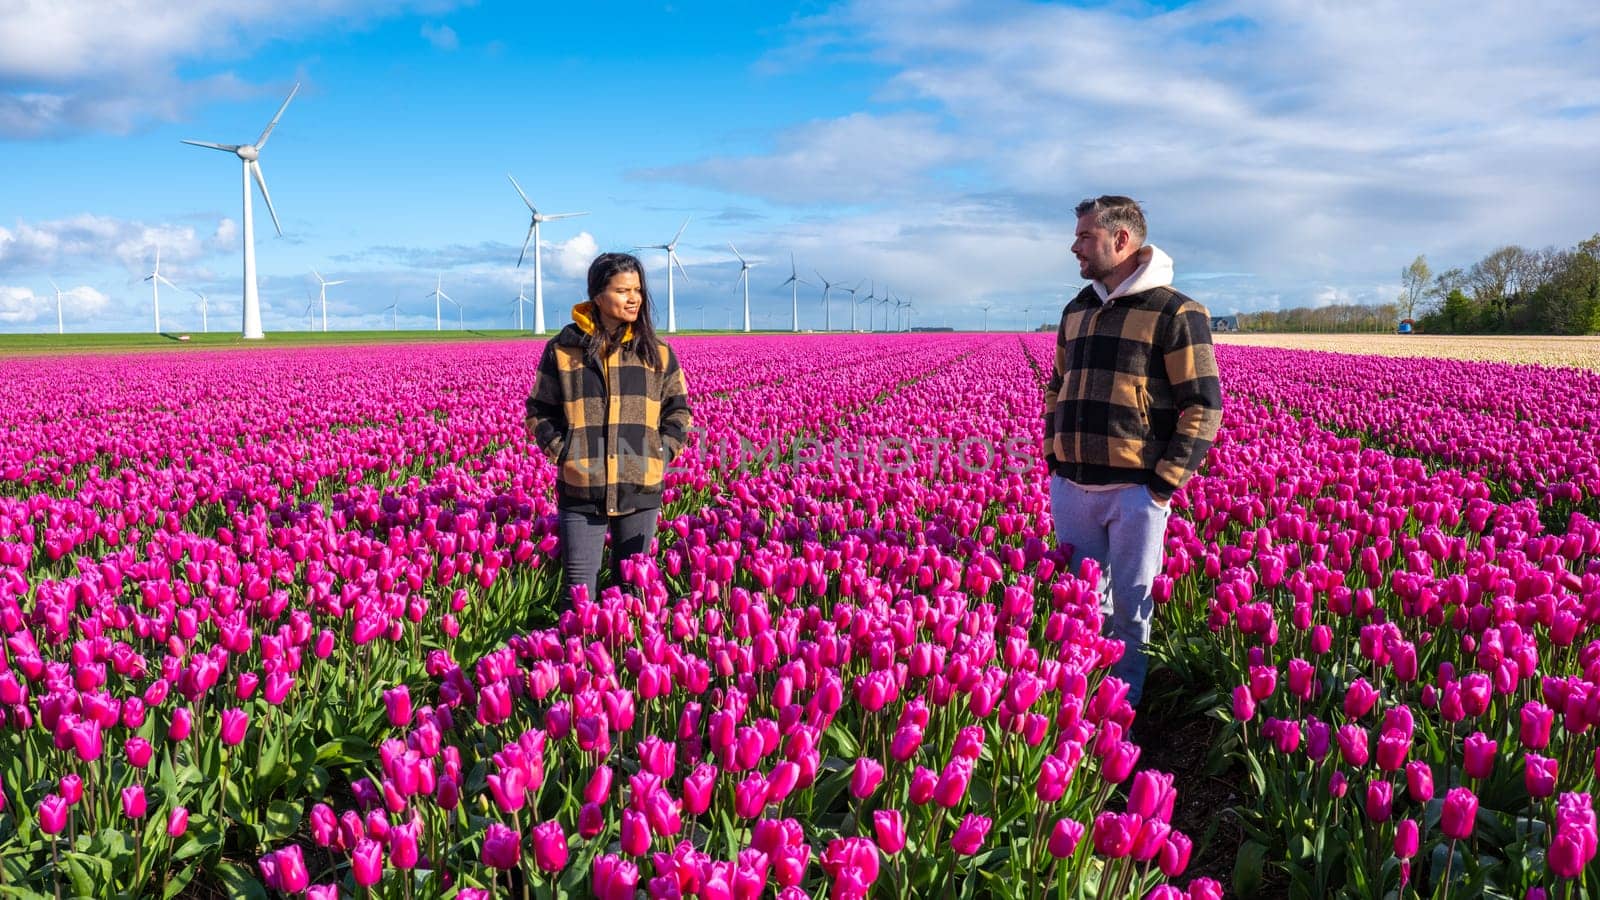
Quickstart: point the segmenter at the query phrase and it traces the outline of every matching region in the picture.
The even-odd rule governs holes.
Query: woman
[[[558,467],[557,500],[564,580],[556,612],[572,608],[572,586],[586,585],[589,599],[598,599],[598,577],[606,535],[611,535],[614,578],[620,582],[620,560],[648,550],[656,528],[662,496],[664,471],[683,446],[691,420],[683,375],[671,347],[656,338],[643,266],[632,254],[604,253],[592,261],[586,281],[589,300],[572,308],[573,321],[546,344],[538,368],[535,387],[526,404],[528,432]]]

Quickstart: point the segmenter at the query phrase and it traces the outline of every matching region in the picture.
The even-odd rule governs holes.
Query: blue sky
[[[558,324],[582,291],[580,275],[594,252],[665,241],[691,215],[680,251],[692,280],[677,287],[680,326],[722,325],[737,314],[730,240],[753,259],[752,304],[756,327],[788,327],[787,255],[839,282],[867,279],[917,303],[919,323],[977,327],[988,304],[992,327],[1045,321],[1081,283],[1070,258],[1071,206],[1084,196],[1121,191],[1146,201],[1154,241],[1175,257],[1179,286],[1220,312],[1393,298],[1400,269],[1421,251],[1439,268],[1468,264],[1500,243],[1565,246],[1600,230],[1592,198],[1600,194],[1600,9],[1590,2],[1490,5],[1466,15],[1457,4],[1145,3],[867,2],[832,4],[609,3],[598,10],[500,2],[284,0],[275,3],[21,0],[0,10],[0,331],[54,330],[53,278],[66,292],[68,330],[146,330],[151,324],[148,266],[157,242],[169,278],[210,295],[213,329],[237,327],[241,172],[232,157],[179,144],[185,138],[231,143],[253,140],[295,80],[303,85],[261,159],[286,235],[277,238],[258,195],[255,204],[258,268],[268,330],[302,329],[312,269],[350,282],[328,292],[332,328],[376,328],[397,299],[402,327],[432,327],[434,277],[462,304],[469,327],[509,327],[526,212],[504,177],[512,172],[546,212],[591,211],[544,229],[547,317]],[[168,292],[161,301],[167,330],[199,328],[198,301]],[[822,326],[820,294],[802,289],[802,327]],[[664,256],[646,255],[659,305],[665,305]],[[832,322],[848,322],[849,306],[837,300]]]

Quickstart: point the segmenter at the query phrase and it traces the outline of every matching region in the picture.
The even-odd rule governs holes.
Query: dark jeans
[[[647,552],[657,527],[660,509],[648,509],[614,517],[565,509],[559,512],[559,536],[562,547],[564,581],[556,608],[558,612],[572,608],[570,586],[587,584],[590,600],[597,600],[599,595],[598,579],[607,535],[611,537],[613,583],[622,583],[620,561],[636,554]]]

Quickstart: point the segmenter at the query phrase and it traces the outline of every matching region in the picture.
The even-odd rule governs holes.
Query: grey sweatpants
[[[607,535],[611,537],[613,583],[622,583],[620,561],[636,554],[647,552],[657,527],[660,509],[648,509],[618,516],[610,516],[566,509],[561,509],[559,516],[559,538],[561,543],[564,579],[556,609],[558,613],[572,607],[570,588],[574,585],[587,585],[591,601],[599,598],[598,578]]]
[[[1074,573],[1084,558],[1093,558],[1101,564],[1101,611],[1106,620],[1108,636],[1123,641],[1126,651],[1110,673],[1130,685],[1129,702],[1138,705],[1148,665],[1145,647],[1151,632],[1153,578],[1161,571],[1164,534],[1170,508],[1157,504],[1144,485],[1132,485],[1107,491],[1085,490],[1064,477],[1050,476],[1051,509],[1058,543],[1072,545]]]

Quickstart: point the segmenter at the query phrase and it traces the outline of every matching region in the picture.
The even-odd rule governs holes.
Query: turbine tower
[[[831,331],[831,305],[830,301],[833,284],[823,277],[820,272],[814,269],[823,287],[822,300],[825,310],[825,333]]]
[[[867,305],[868,311],[868,316],[867,329],[870,334],[874,329],[874,322],[873,318],[874,314],[873,306],[877,301],[877,297],[875,293],[875,281],[869,283],[869,293],[861,302]]]
[[[891,298],[887,291],[878,301],[879,305],[884,311],[884,332],[890,331],[888,313],[888,306],[891,302]]]
[[[810,284],[798,278],[794,255],[791,251],[791,277],[778,286],[788,285],[792,287],[792,312],[793,322],[792,329],[793,333],[799,333],[798,310],[798,285],[803,284]]]
[[[154,317],[154,330],[157,334],[161,333],[160,311],[159,304],[159,284],[163,282],[176,290],[177,286],[160,273],[159,265],[160,257],[160,248],[157,244],[155,256],[155,263],[152,273],[146,276],[144,280],[151,282],[152,286]]]
[[[341,280],[329,281],[324,279],[317,270],[313,269],[313,273],[320,285],[320,295],[323,331],[325,334],[328,330],[327,322],[326,289],[329,286],[338,285],[346,283],[346,280]]]
[[[517,330],[525,330],[525,321],[523,309],[523,305],[530,302],[525,293],[526,283],[519,283],[519,295],[512,301],[516,306],[516,326]]]
[[[659,249],[665,250],[668,255],[668,333],[676,333],[675,304],[673,273],[673,265],[677,266],[679,272],[688,280],[687,274],[684,270],[675,252],[678,241],[690,220],[688,217],[670,242],[660,245],[650,245],[635,247],[634,250]]]
[[[981,307],[984,314],[983,323],[983,330],[986,334],[988,331],[988,314],[992,307],[992,304],[987,304]]]
[[[841,288],[841,291],[847,293],[851,296],[851,301],[850,306],[852,315],[851,318],[851,332],[854,333],[857,329],[856,311],[858,303],[856,297],[861,283],[865,283],[864,279],[855,286],[851,288]]]
[[[282,235],[281,224],[275,212],[259,161],[260,154],[287,107],[297,93],[301,84],[296,83],[285,101],[254,143],[239,145],[229,145],[198,141],[184,140],[185,144],[233,153],[243,162],[243,307],[242,338],[255,340],[263,338],[260,303],[256,276],[251,183],[252,176],[260,190],[278,233]]]
[[[63,293],[59,287],[52,279],[50,282],[55,293],[57,310],[58,326],[58,334],[64,334],[64,328],[62,310],[62,297]]]
[[[744,325],[743,329],[745,333],[750,333],[751,329],[749,298],[749,271],[756,265],[747,261],[729,241],[729,248],[739,260],[741,264],[741,269],[736,283],[736,287],[742,280],[744,289]]]
[[[200,301],[202,316],[203,333],[208,333],[208,297],[203,291],[191,290],[191,293],[195,293]]]
[[[517,265],[519,269],[531,243],[534,249],[535,313],[535,334],[545,334],[545,324],[542,294],[542,267],[539,231],[541,223],[586,215],[587,212],[552,214],[541,214],[514,178],[508,172],[508,177],[529,210],[531,217],[530,226]],[[518,306],[519,328],[521,328],[521,305]]]
[[[397,316],[398,300],[398,296],[396,295],[394,302],[390,305],[384,308],[385,311],[391,311],[392,315],[392,330],[398,330]]]
[[[460,305],[447,294],[442,291],[442,272],[436,280],[436,290],[424,296],[432,297],[435,301],[436,309],[436,331],[442,330],[441,321],[441,300],[446,300],[457,306],[459,311]]]

